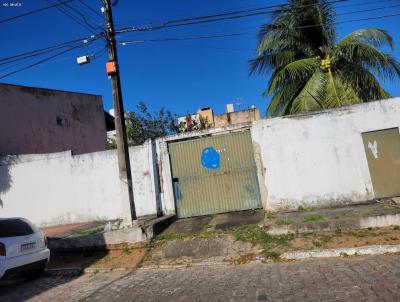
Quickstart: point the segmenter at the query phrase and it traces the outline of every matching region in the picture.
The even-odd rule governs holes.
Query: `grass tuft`
[[[324,219],[325,218],[321,215],[309,215],[304,217],[304,222],[311,222],[320,221]]]
[[[292,224],[292,221],[283,219],[279,220],[278,219],[275,223],[278,225],[288,225]]]

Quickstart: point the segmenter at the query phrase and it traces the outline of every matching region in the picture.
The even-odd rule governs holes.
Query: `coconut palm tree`
[[[390,97],[380,85],[377,78],[390,79],[400,76],[400,64],[390,55],[379,50],[379,47],[386,45],[393,49],[394,45],[391,36],[384,30],[375,28],[361,29],[351,33],[337,43],[334,22],[334,11],[332,5],[324,0],[289,0],[288,4],[274,12],[274,19],[272,23],[262,26],[259,36],[258,50],[258,57],[250,61],[251,73],[270,73],[270,79],[264,95],[270,95],[272,98],[267,110],[267,115],[276,116],[332,108]]]

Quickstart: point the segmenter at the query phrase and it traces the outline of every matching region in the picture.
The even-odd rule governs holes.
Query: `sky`
[[[177,41],[149,42],[120,45],[118,51],[121,74],[122,90],[125,110],[135,110],[138,103],[143,101],[152,112],[164,107],[179,115],[196,112],[200,107],[211,107],[217,114],[225,112],[226,103],[233,103],[236,109],[243,109],[255,104],[264,116],[270,98],[262,96],[268,81],[268,75],[249,76],[248,60],[256,57],[257,33],[260,26],[271,21],[271,16],[264,15],[253,17],[165,29],[143,33],[118,34],[117,41],[139,41],[143,40],[231,34],[241,34],[233,36],[204,39]],[[21,85],[102,95],[105,110],[112,108],[111,84],[105,72],[107,57],[104,40],[98,40],[87,46],[67,53],[37,66],[4,78],[0,82]],[[129,26],[157,25],[169,20],[255,8],[285,3],[281,0],[266,1],[256,0],[167,0],[121,0],[113,7],[114,21],[117,29]],[[0,59],[64,42],[89,36],[93,33],[55,8],[0,24],[2,39],[0,50]],[[387,30],[393,37],[396,47],[394,51],[384,49],[400,61],[400,16],[355,22],[339,23],[350,20],[372,18],[400,13],[400,0],[375,1],[371,0],[350,0],[335,4],[338,40],[358,28],[377,27]],[[50,5],[48,0],[0,0],[0,20]],[[68,4],[82,14],[93,27],[100,27],[105,24],[99,16],[82,4],[83,2],[101,15],[101,0],[74,0]],[[41,57],[30,61],[16,62],[11,65],[0,65],[0,76],[41,59]],[[400,96],[399,78],[393,82],[382,82],[385,89],[393,96]],[[76,63],[76,56],[93,55],[91,63],[81,66]],[[69,10],[82,23],[82,17]]]

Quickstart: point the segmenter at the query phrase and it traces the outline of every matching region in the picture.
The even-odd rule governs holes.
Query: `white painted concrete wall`
[[[326,206],[360,202],[373,199],[374,195],[361,134],[365,132],[396,127],[400,127],[400,98],[379,101],[311,114],[280,118],[264,119],[254,123],[251,130],[254,143],[260,146],[262,159],[265,170],[265,185],[268,191],[268,197],[266,207],[272,210],[297,209],[300,205],[317,206]]]
[[[261,120],[253,123],[251,130],[259,176],[260,187],[264,207],[273,210],[297,209],[300,205],[311,206],[325,206],[359,202],[373,199],[374,195],[361,135],[364,132],[396,127],[400,127],[400,98],[396,98],[306,115]],[[73,156],[69,152],[35,155],[22,155],[0,160],[0,217],[23,216],[42,226],[102,219],[106,220],[122,218],[128,206],[121,204],[116,151],[112,150]],[[147,142],[141,146],[130,148],[130,153],[135,203],[138,216],[175,213],[175,206],[167,142],[207,135],[211,135],[243,130],[249,126],[237,125],[221,128],[214,128],[199,132],[188,133],[157,139],[155,143]]]
[[[125,206],[121,204],[116,151],[111,150],[74,156],[69,152],[34,155],[23,155],[11,157],[0,162],[0,217],[22,216],[41,226],[79,222],[94,220],[107,220],[123,218]],[[137,216],[157,215],[156,193],[154,189],[154,176],[152,146],[150,141],[141,146],[129,148],[130,152],[134,194]]]

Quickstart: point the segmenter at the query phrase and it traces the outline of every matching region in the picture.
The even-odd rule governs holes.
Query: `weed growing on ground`
[[[400,226],[398,225],[396,225],[396,227],[395,225],[393,229],[397,231],[400,231]]]
[[[307,205],[301,205],[298,207],[298,211],[305,212],[314,210],[314,208],[306,206]]]
[[[313,231],[309,231],[305,232],[302,232],[301,235],[303,238],[307,238],[312,235],[314,235]]]
[[[340,227],[336,227],[335,232],[336,235],[341,235],[342,233],[342,231]]]
[[[128,255],[132,253],[132,250],[128,248],[130,247],[126,246],[125,246],[123,250],[123,254]]]
[[[266,215],[266,218],[269,219],[273,219],[274,218],[274,214],[272,212],[268,212]]]
[[[362,238],[367,236],[368,234],[361,232],[351,232],[350,234],[355,237]]]
[[[275,259],[279,259],[279,254],[272,250],[280,245],[285,245],[295,238],[294,234],[278,235],[271,235],[265,232],[264,228],[257,225],[245,225],[247,226],[242,226],[232,231],[233,236],[234,234],[235,239],[241,241],[248,242],[252,244],[261,246],[263,250],[263,254],[266,258]]]
[[[77,232],[71,235],[70,237],[76,237],[87,236],[95,234],[102,233],[104,232],[104,227],[102,226],[99,226],[95,227],[87,229],[80,231]]]
[[[288,220],[280,219],[282,220],[277,220],[275,223],[278,225],[288,225],[292,224],[292,221]]]
[[[263,254],[266,258],[268,258],[274,260],[279,260],[280,258],[280,254],[276,252],[270,251],[265,251],[264,249]]]
[[[313,222],[322,220],[325,218],[321,215],[309,215],[304,217],[304,222]]]
[[[351,212],[342,212],[337,214],[332,218],[338,220],[339,219],[352,218],[359,217],[359,214],[349,211]]]

